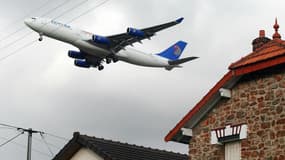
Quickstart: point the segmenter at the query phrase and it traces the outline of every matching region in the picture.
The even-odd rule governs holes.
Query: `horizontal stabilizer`
[[[200,57],[187,57],[185,58],[184,58],[176,60],[170,61],[168,62],[170,66],[171,65],[177,65],[193,60],[198,58]]]

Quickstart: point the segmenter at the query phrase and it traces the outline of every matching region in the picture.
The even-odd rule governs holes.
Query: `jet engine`
[[[69,50],[68,52],[68,56],[72,58],[79,59],[85,59],[85,57],[83,53],[81,52]]]
[[[87,60],[83,60],[77,59],[75,60],[74,61],[74,65],[80,67],[85,68],[89,68],[92,66],[87,62],[85,61]]]
[[[106,37],[101,36],[97,35],[93,35],[92,37],[92,41],[99,44],[110,45],[110,40]]]
[[[127,27],[127,33],[130,35],[138,37],[144,37],[145,36],[145,32],[141,31],[141,30],[129,27],[128,29]]]

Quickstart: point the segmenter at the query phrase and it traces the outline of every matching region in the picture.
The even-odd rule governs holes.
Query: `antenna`
[[[17,128],[17,130],[21,130],[23,132],[27,132],[28,134],[28,138],[27,153],[27,160],[31,160],[31,156],[32,142],[32,136],[34,133],[38,133],[42,134],[45,132],[34,130],[31,128],[27,129],[21,128]]]

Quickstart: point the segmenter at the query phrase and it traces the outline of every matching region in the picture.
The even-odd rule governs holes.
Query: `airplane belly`
[[[119,60],[127,62],[133,64],[141,66],[154,67],[165,67],[169,65],[167,61],[159,58],[154,55],[150,54],[146,54],[142,52],[136,51],[128,51],[124,50],[117,53],[117,58],[118,56]]]
[[[81,50],[82,50],[87,53],[91,55],[93,55],[99,57],[104,58],[110,54],[110,51],[107,50],[96,46],[90,43],[83,40],[79,40],[72,42],[72,44]]]

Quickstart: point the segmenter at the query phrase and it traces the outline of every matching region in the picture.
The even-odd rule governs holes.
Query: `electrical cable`
[[[53,158],[54,156],[54,154],[49,146],[42,133],[40,133],[40,135],[43,141],[47,147],[52,156]]]
[[[47,144],[55,149],[61,150],[60,149],[62,148],[54,144],[50,143],[47,141]],[[33,139],[39,142],[42,142],[42,139],[41,138],[33,137]],[[43,135],[45,134],[43,133],[42,133]]]
[[[1,127],[2,126],[8,127],[16,129],[17,129],[21,127],[17,127],[15,126],[2,123],[0,123]]]
[[[48,15],[49,13],[53,12],[64,5],[70,1],[72,0],[65,0],[64,2],[49,10],[43,14],[42,13],[41,17],[44,16]],[[0,39],[0,42],[6,39],[7,39],[13,35],[25,29],[27,27],[24,26],[20,28],[6,36]]]
[[[89,1],[90,0],[85,0],[81,2],[80,2],[74,6],[75,7],[70,8],[61,14],[57,16],[54,18],[53,19],[59,18],[69,12],[79,7]]]
[[[66,142],[67,141],[69,141],[69,139],[59,136],[49,133],[45,132],[43,133],[45,134],[55,138],[60,139]]]
[[[55,134],[44,132],[40,132],[40,133],[48,135],[52,137],[66,141],[69,141],[69,139],[59,136],[55,135]],[[19,129],[23,129],[23,128],[11,125],[2,123],[0,123],[1,126],[9,127],[19,130]],[[1,62],[1,58],[0,60]]]
[[[0,58],[0,62],[8,58],[13,55],[17,54],[19,51],[28,47],[34,43],[38,41],[36,40],[32,40],[34,41],[31,41],[27,43],[23,46],[11,52],[5,56],[4,56]]]
[[[92,7],[86,11],[79,15],[68,21],[67,23],[70,23],[79,18],[83,16],[84,15],[85,15],[95,9],[101,6],[111,0],[106,0],[101,3],[93,7]]]
[[[11,42],[1,47],[0,46],[0,50],[2,50],[6,48],[15,44],[15,42],[17,42],[25,38],[31,34],[33,33],[33,31],[29,31],[29,32],[22,36],[21,36],[15,40],[14,40]],[[52,19],[54,19],[59,18],[66,14],[67,13],[77,8],[85,3],[89,1],[90,0],[84,0],[77,4],[73,7],[65,11],[59,15]],[[40,27],[42,28],[47,25],[45,24],[42,26]],[[69,1],[71,0],[66,0]],[[13,32],[12,34],[14,34]],[[1,43],[1,39],[0,41]]]
[[[33,40],[35,41],[32,41],[28,43],[14,51],[9,53],[9,54],[1,58],[0,57],[0,62],[4,60],[13,55],[17,54],[17,52],[29,46],[37,41],[38,40]],[[67,23],[70,23],[86,14],[92,11],[92,10],[97,8],[101,6],[107,2],[111,0],[106,0],[104,1],[98,5],[95,6],[84,12],[78,16],[68,21]],[[21,37],[22,40],[24,37]],[[54,30],[55,31],[58,29]],[[24,36],[26,37],[27,35]]]
[[[20,21],[24,18],[29,16],[30,15],[34,12],[40,10],[45,7],[46,7],[47,4],[50,3],[51,0],[46,0],[45,3],[44,3],[38,7],[32,10],[32,11],[25,15],[20,18],[17,19],[13,21],[1,29],[1,31],[5,30],[9,28],[9,26],[11,26],[17,23],[19,22],[17,21]]]
[[[40,154],[50,158],[51,156],[48,154],[38,150],[32,148],[32,152],[33,151]],[[9,142],[11,143],[18,146],[22,148],[25,148],[25,150],[27,146],[20,143],[18,143],[13,141]],[[0,140],[1,139],[7,140],[7,138],[0,136]]]
[[[24,133],[23,130],[22,132],[13,137],[9,139],[5,142],[1,144],[0,143],[0,147],[2,147],[15,139]]]

